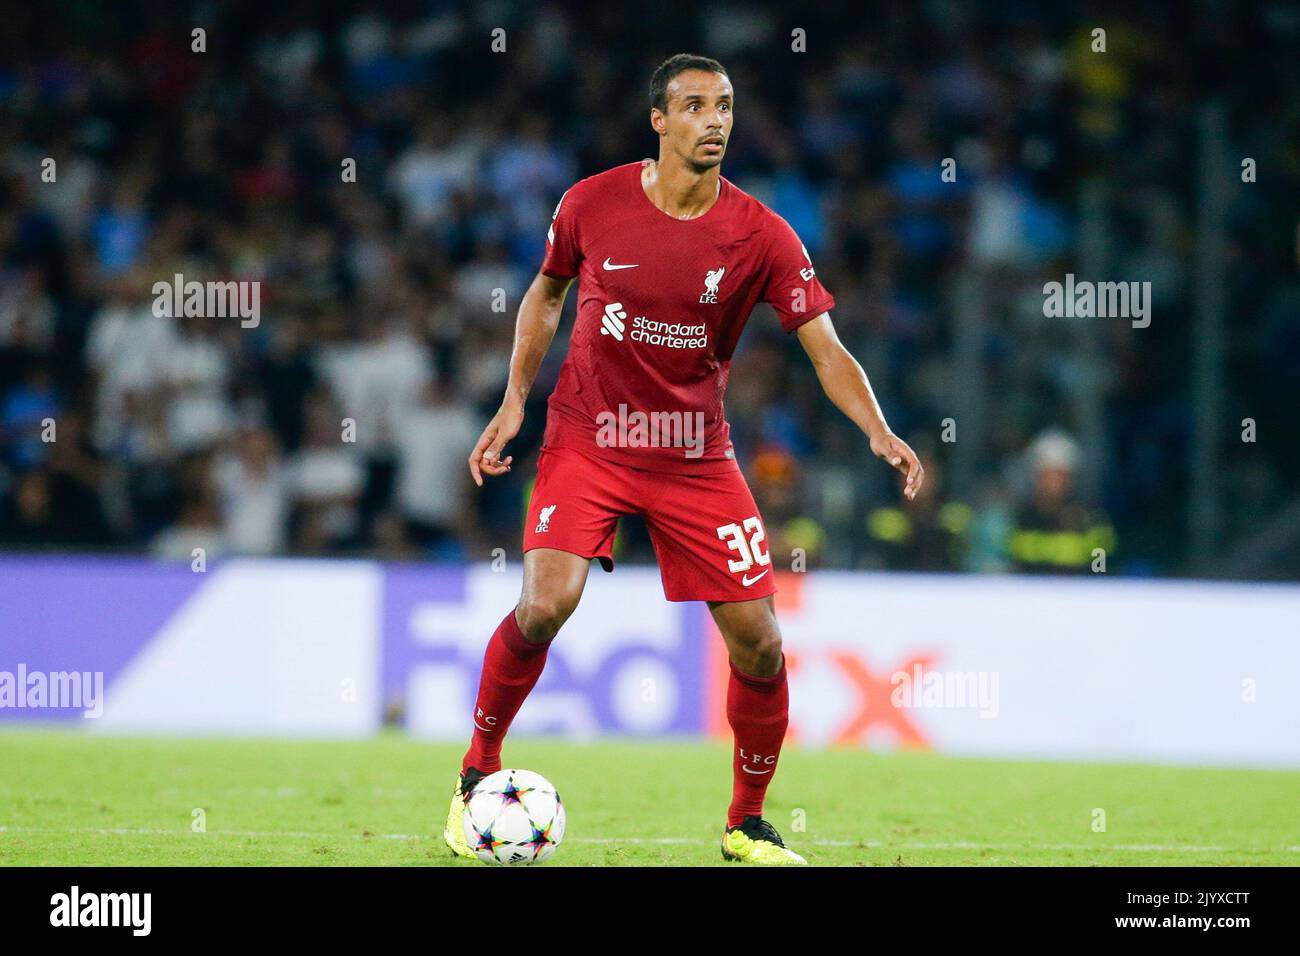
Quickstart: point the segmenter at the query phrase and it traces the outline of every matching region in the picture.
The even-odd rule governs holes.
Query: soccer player
[[[473,717],[473,737],[454,790],[444,838],[455,853],[473,859],[462,830],[464,803],[482,777],[501,768],[501,746],[511,722],[543,670],[549,644],[578,604],[593,557],[611,572],[613,540],[620,515],[641,514],[655,548],[668,601],[706,601],[730,654],[726,715],[734,734],[733,792],[721,844],[724,858],[774,866],[805,863],[762,816],[764,796],[775,770],[788,723],[788,691],[782,641],[772,598],[775,588],[763,521],[736,462],[722,400],[736,343],[757,301],[771,303],[787,333],[796,333],[830,399],[867,437],[871,450],[905,475],[903,494],[911,500],[921,486],[924,471],[911,448],[891,432],[860,365],[839,342],[828,313],[835,301],[817,278],[806,250],[786,221],[719,175],[733,124],[734,90],[724,67],[712,59],[682,53],[665,61],[652,77],[650,123],[659,140],[658,158],[621,166],[583,180],[563,194],[552,217],[544,263],[520,304],[506,396],[468,458],[474,482],[510,471],[513,459],[503,449],[520,431],[527,396],[556,330],[569,286],[579,279],[578,311],[567,356],[553,393],[525,529],[523,594],[489,639]]]

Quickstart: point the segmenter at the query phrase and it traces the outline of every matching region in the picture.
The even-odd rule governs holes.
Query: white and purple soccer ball
[[[464,835],[469,846],[484,863],[506,865],[529,864],[543,861],[550,857],[563,839],[566,822],[565,810],[558,793],[550,782],[536,772],[519,769],[504,769],[485,777],[478,783],[466,805],[463,819]]]

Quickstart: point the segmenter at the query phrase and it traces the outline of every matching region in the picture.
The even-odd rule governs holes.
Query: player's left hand
[[[891,432],[887,432],[871,440],[870,447],[874,454],[883,459],[906,476],[904,494],[909,501],[914,499],[924,482],[924,470],[916,454],[907,443]]]

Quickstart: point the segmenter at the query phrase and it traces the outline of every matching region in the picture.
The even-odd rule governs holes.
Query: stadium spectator
[[[884,567],[901,570],[922,571],[958,571],[968,567],[969,534],[973,517],[973,509],[964,502],[945,497],[942,482],[943,472],[932,450],[921,451],[926,445],[915,446],[926,472],[926,483],[913,501],[880,505],[866,516],[865,531],[882,553]]]
[[[1106,516],[1095,508],[1090,508],[1077,495],[1074,479],[1080,463],[1081,451],[1076,441],[1062,430],[1050,429],[1037,436],[1026,452],[1033,474],[1031,491],[1018,510],[1006,544],[1008,557],[1019,571],[1039,573],[1081,573],[1089,571],[1101,556],[1103,568],[1116,546],[1115,532]]]
[[[407,539],[427,548],[436,548],[444,557],[455,553],[448,545],[467,536],[465,518],[470,484],[467,471],[449,450],[466,446],[472,448],[481,428],[474,410],[456,399],[452,376],[444,373],[425,385],[418,400],[399,412],[395,426],[398,448],[398,467],[395,498],[398,510],[404,520]]]

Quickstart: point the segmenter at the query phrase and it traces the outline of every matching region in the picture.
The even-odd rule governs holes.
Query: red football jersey
[[[787,333],[834,307],[834,299],[818,280],[805,248],[786,221],[723,177],[715,204],[700,218],[677,220],[655,206],[641,186],[641,170],[648,160],[621,166],[578,182],[561,197],[553,216],[542,273],[555,278],[578,277],[578,308],[568,353],[550,400],[544,446],[574,448],[633,467],[670,473],[705,474],[737,468],[722,405],[734,348],[755,305],[759,300],[772,304]]]

